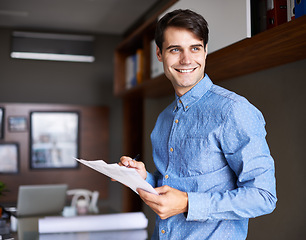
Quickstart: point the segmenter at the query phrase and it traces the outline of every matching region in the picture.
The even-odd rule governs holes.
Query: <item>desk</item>
[[[82,240],[86,239],[87,240],[104,240],[102,239],[109,240],[144,240],[148,238],[148,234],[146,229],[126,230],[101,231],[81,232],[54,233],[39,234],[38,228],[38,224],[40,217],[26,217],[22,218],[18,218],[18,240],[55,240],[53,239],[60,240],[74,240],[78,239]]]

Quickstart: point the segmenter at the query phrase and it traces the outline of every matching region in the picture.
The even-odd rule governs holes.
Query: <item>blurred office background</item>
[[[118,162],[121,155],[125,154],[122,149],[123,141],[123,106],[122,99],[113,95],[114,61],[114,51],[118,44],[142,22],[161,8],[167,1],[152,0],[148,1],[107,1],[91,0],[43,1],[27,0],[22,2],[15,0],[2,0],[0,4],[0,107],[5,103],[57,104],[107,107],[109,111],[108,119],[109,125],[109,140],[106,159],[109,163]],[[305,91],[306,59],[294,62],[223,81],[216,83],[242,95],[262,111],[266,121],[267,137],[271,152],[275,160],[278,198],[277,209],[270,215],[250,220],[249,239],[291,239],[302,240],[306,233],[304,226],[306,194],[304,190],[304,183],[306,182],[304,152],[305,145],[306,99]],[[94,47],[95,62],[89,63],[30,60],[14,59],[10,57],[12,35],[13,31],[26,31],[94,35]],[[170,95],[159,98],[148,98],[144,100],[144,152],[142,160],[146,162],[148,170],[154,171],[151,154],[150,133],[159,114],[175,96]],[[102,203],[117,212],[123,211],[122,194],[124,187],[118,183],[112,182],[102,176],[100,180],[107,183],[105,198],[99,199]],[[141,207],[149,219],[149,233],[151,233],[154,225],[154,213],[145,206]],[[7,175],[1,173],[0,180],[5,182]],[[98,22],[98,25],[90,25],[91,21]],[[5,134],[1,142],[6,142]],[[37,185],[41,180],[37,179]]]

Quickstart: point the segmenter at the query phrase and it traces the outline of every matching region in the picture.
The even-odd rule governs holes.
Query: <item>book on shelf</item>
[[[267,29],[270,29],[274,27],[282,24],[286,22],[287,22],[287,0],[267,0]]]
[[[137,49],[136,54],[136,63],[137,61],[136,70],[136,78],[137,84],[139,84],[143,82],[143,70],[144,66],[143,61],[144,61],[143,56],[143,50],[141,49]]]
[[[297,18],[302,16],[306,14],[306,0],[295,0],[295,17]]]
[[[132,87],[132,86],[136,84],[135,68],[135,55],[130,55],[132,56],[128,56],[126,60],[126,89],[128,89]]]
[[[141,49],[137,49],[136,53],[127,57],[125,65],[126,65],[126,89],[128,89],[134,87],[138,84],[140,84],[143,80],[143,50]]]
[[[251,32],[252,36],[264,31],[267,30],[267,0],[251,0]]]
[[[251,16],[252,32],[252,36],[271,28],[281,24],[295,19],[295,0],[251,0]]]
[[[295,0],[287,0],[287,20],[288,22],[294,19],[295,19]]]

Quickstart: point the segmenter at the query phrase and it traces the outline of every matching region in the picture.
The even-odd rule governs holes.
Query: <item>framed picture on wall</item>
[[[30,168],[35,169],[48,169],[71,168],[77,168],[79,163],[73,158],[78,158],[79,144],[79,112],[62,112],[38,111],[30,113]]]
[[[0,143],[0,172],[1,174],[6,173],[18,173],[19,171],[19,147],[17,143]]]
[[[4,108],[0,107],[0,139],[3,139],[4,137]]]
[[[27,129],[27,118],[22,116],[12,116],[8,117],[8,127],[9,131],[14,132],[19,132],[26,131]]]

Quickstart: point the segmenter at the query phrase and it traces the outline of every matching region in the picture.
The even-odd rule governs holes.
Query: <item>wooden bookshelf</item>
[[[298,61],[306,58],[306,16],[294,20],[278,26],[258,34],[250,38],[245,39],[227,47],[219,50],[208,55],[207,62],[206,71],[214,82],[248,74],[292,62]]]
[[[210,77],[214,82],[248,74],[273,67],[296,61],[301,60],[306,58],[306,15],[258,34],[250,38],[245,39],[207,55],[206,71]],[[116,50],[115,55],[115,69],[114,92],[116,96],[138,95],[144,97],[156,97],[165,96],[173,92],[172,87],[168,80],[163,75],[150,80],[150,42],[153,38],[156,21],[154,19],[145,23],[135,32],[121,43]],[[131,89],[125,90],[125,58],[139,47],[144,48],[145,59],[144,82]]]

